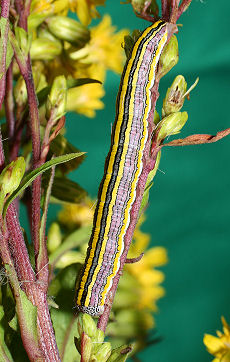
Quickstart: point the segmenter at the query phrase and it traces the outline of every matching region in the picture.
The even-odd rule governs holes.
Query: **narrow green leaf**
[[[17,189],[13,192],[7,200],[4,206],[3,212],[3,216],[5,217],[7,209],[9,205],[15,198],[19,196],[22,191],[26,189],[38,176],[48,170],[52,167],[62,163],[67,162],[82,155],[83,153],[84,152],[80,152],[78,153],[74,153],[60,156],[52,159],[48,161],[44,164],[38,168],[30,172],[23,178],[21,183]]]

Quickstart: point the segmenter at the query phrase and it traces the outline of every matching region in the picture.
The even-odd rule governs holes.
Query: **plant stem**
[[[163,19],[167,21],[168,21],[169,17],[169,15],[170,5],[168,0],[161,0],[162,14],[161,16],[162,18]]]
[[[1,31],[1,53],[0,72],[1,76],[0,83],[0,107],[1,109],[2,105],[4,98],[5,93],[6,73],[6,61],[7,45],[8,39],[9,23],[8,18],[9,16],[10,0],[2,0],[1,3],[1,18],[6,19],[5,23],[2,22]]]
[[[8,136],[10,139],[10,144],[12,144],[12,139],[14,134],[15,124],[14,108],[13,89],[13,65],[12,62],[8,69],[6,76],[6,87],[5,104],[5,108],[6,118],[8,129]]]
[[[192,1],[193,0],[183,0],[180,6],[179,7],[177,15],[177,20],[178,20],[180,16],[181,16],[184,11],[186,11],[186,10]]]

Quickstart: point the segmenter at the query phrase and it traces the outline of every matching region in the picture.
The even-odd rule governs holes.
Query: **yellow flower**
[[[94,18],[99,17],[99,15],[96,9],[96,6],[100,5],[104,5],[105,1],[106,0],[69,0],[69,7],[71,11],[76,12],[79,19],[84,25],[89,25],[93,17]]]
[[[110,15],[105,15],[102,20],[97,26],[90,28],[91,38],[90,42],[84,47],[84,57],[80,61],[81,63],[86,64],[97,64],[106,69],[108,69],[121,74],[123,67],[125,56],[124,52],[122,48],[122,43],[124,40],[124,36],[128,34],[128,31],[124,29],[116,33],[116,27],[112,26],[112,21]],[[82,50],[74,52],[69,56],[73,59],[79,56],[79,51],[81,54]]]
[[[69,4],[68,0],[32,0],[30,12],[32,14],[43,14],[49,16],[47,15],[58,14],[67,14],[69,8]]]
[[[76,204],[69,204],[65,205],[61,211],[59,213],[58,218],[60,222],[68,228],[72,229],[78,227],[92,224],[93,217],[94,211],[94,207],[95,203],[91,200],[87,198],[84,203]]]
[[[204,337],[203,341],[207,348],[208,352],[216,357],[213,361],[214,362],[230,362],[230,327],[227,323],[223,317],[222,316],[223,332],[217,331],[217,337],[207,334],[204,335]]]
[[[86,116],[91,118],[95,117],[96,110],[104,109],[104,103],[99,99],[104,96],[105,92],[101,84],[91,84],[85,85],[80,87],[69,89],[67,93],[67,111],[75,111]]]

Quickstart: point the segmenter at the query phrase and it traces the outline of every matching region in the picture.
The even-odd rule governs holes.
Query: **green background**
[[[157,334],[164,339],[159,344],[149,347],[138,356],[142,361],[177,362],[212,361],[212,356],[207,353],[202,341],[204,333],[215,333],[216,329],[221,328],[220,318],[223,314],[230,323],[229,307],[230,297],[229,283],[230,267],[229,261],[230,249],[230,220],[229,216],[230,192],[230,165],[229,161],[230,137],[214,144],[163,149],[160,168],[164,173],[158,172],[150,196],[150,205],[147,212],[147,220],[143,229],[152,235],[152,246],[159,245],[168,248],[169,264],[163,268],[166,278],[164,285],[167,295],[158,303],[159,311],[156,317]],[[160,98],[157,110],[161,109],[162,100],[167,88],[177,74],[183,74],[190,85],[195,81],[196,77],[200,77],[199,84],[192,93],[190,102],[186,101],[183,109],[188,111],[189,119],[180,136],[185,136],[195,133],[215,133],[230,126],[229,106],[230,102],[230,53],[229,24],[230,2],[226,0],[207,0],[203,2],[193,0],[189,10],[181,17],[178,38],[179,42],[180,60],[176,67],[162,79],[160,86]],[[111,127],[114,118],[115,100],[119,83],[119,76],[109,73],[105,84],[106,94],[104,98],[105,109],[98,112],[96,119],[90,119],[71,114],[67,122],[68,136],[71,142],[83,151],[87,151],[87,160],[71,177],[86,188],[92,197],[96,197],[97,189],[103,173],[104,161],[109,147]],[[144,29],[148,23],[137,19],[133,13],[130,5],[121,5],[119,0],[107,0],[107,7],[99,9],[101,14],[110,13],[117,28]]]

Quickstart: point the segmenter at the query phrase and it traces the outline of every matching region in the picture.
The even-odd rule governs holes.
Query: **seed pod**
[[[184,77],[182,75],[178,75],[174,80],[171,86],[167,91],[166,96],[163,102],[162,115],[163,117],[168,115],[172,113],[180,111],[184,103],[184,99],[185,99],[184,95],[186,92],[187,88],[187,84]]]

